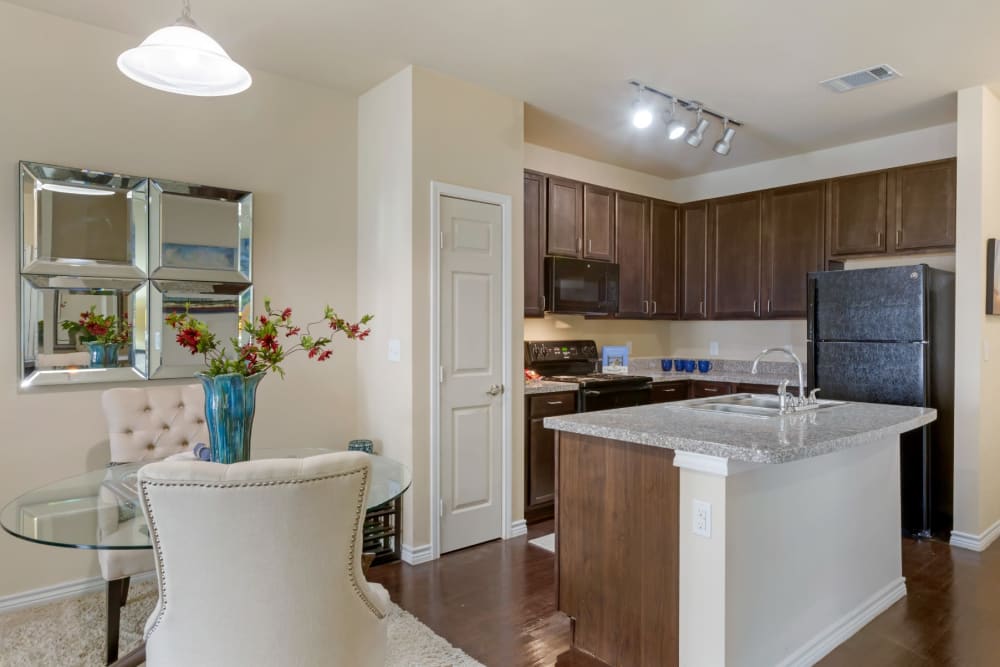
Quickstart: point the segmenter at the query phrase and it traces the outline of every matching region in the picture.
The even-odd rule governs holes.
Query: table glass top
[[[150,549],[151,544],[146,523],[136,491],[137,472],[146,462],[111,466],[51,483],[17,497],[0,511],[0,525],[10,534],[30,541],[57,546],[97,549]],[[411,481],[410,471],[405,465],[381,456],[371,456],[372,475],[368,492],[368,509],[379,506],[396,498],[406,491]],[[300,458],[329,453],[335,450],[316,448],[286,449],[261,449],[252,452],[252,459],[283,458]]]

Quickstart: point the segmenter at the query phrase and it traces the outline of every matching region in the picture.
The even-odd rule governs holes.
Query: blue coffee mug
[[[698,360],[698,367],[700,373],[706,373],[710,371],[712,366],[711,362],[707,360]]]
[[[663,372],[669,372],[672,370],[673,360],[671,359],[661,359],[661,368]]]
[[[694,372],[695,368],[695,360],[684,360],[684,370],[689,373]]]

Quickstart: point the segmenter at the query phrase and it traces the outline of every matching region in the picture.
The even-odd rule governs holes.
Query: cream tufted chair
[[[389,598],[384,588],[364,580],[361,563],[362,530],[370,472],[368,455],[357,452],[339,452],[302,459],[272,459],[226,465],[191,461],[167,461],[144,466],[139,473],[140,498],[153,536],[160,600],[146,624],[146,664],[150,667],[197,665],[240,667],[248,665],[325,665],[351,667],[384,665]]]
[[[209,437],[204,415],[204,393],[200,384],[149,388],[118,388],[105,391],[102,396],[102,405],[108,429],[112,463],[129,463],[155,460],[192,449],[199,441],[208,444]],[[130,576],[153,571],[153,554],[148,550],[98,550],[98,557],[103,578],[107,581],[107,660],[109,664],[116,659],[118,652],[120,609],[126,603]],[[116,512],[103,513],[99,521],[102,543],[114,543],[116,533],[134,530],[126,507]],[[117,500],[102,488],[102,500],[107,507],[116,507]]]

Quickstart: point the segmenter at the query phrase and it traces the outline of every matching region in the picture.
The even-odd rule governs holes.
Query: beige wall
[[[1000,413],[995,407],[1000,397],[1000,371],[995,367],[1000,348],[1000,319],[984,315],[984,293],[986,277],[986,239],[1000,237],[1000,200],[996,185],[1000,177],[1000,100],[985,86],[958,91],[958,170],[956,263],[960,270],[956,273],[955,502],[955,531],[973,536],[980,536],[1000,519]]]
[[[430,354],[430,188],[435,181],[512,196],[513,258],[512,280],[513,300],[511,330],[513,341],[521,341],[523,301],[522,171],[523,167],[523,102],[419,67],[411,67],[362,96],[360,104],[360,226],[371,225],[380,209],[388,219],[378,235],[367,229],[359,232],[359,267],[392,264],[387,275],[363,276],[359,272],[359,295],[373,290],[381,300],[396,304],[408,299],[410,306],[395,315],[394,335],[403,341],[403,361],[386,378],[375,372],[365,379],[365,395],[381,402],[377,412],[361,415],[362,424],[375,433],[392,431],[405,440],[397,446],[410,450],[402,456],[412,464],[413,484],[408,495],[404,546],[421,547],[430,544]],[[511,364],[514,371],[513,402],[513,520],[523,516],[522,448],[523,388],[523,350],[515,344]],[[401,139],[393,151],[393,140],[376,137],[384,129],[376,124],[385,117],[390,135]],[[407,192],[405,168],[395,162],[409,160],[412,178]],[[388,386],[408,374],[410,384],[405,390]],[[377,425],[388,419],[410,422],[405,425]],[[409,109],[409,144],[402,125]],[[394,171],[391,176],[377,173],[381,164]],[[373,356],[385,355],[385,348],[376,344]],[[386,243],[392,252],[381,254],[379,243]],[[402,232],[402,238],[388,239],[394,229]],[[369,125],[369,112],[377,119]]]
[[[671,334],[671,323],[660,321],[586,319],[582,316],[572,315],[558,315],[549,313],[543,318],[525,318],[524,323],[524,340],[594,339],[599,346],[612,345],[625,345],[629,347],[633,356],[658,356],[666,353],[670,350]]]
[[[524,143],[524,168],[649,197],[675,201],[675,194],[671,181],[656,176],[585,158],[534,144]]]
[[[9,316],[0,333],[0,418],[5,430],[0,452],[0,502],[45,483],[104,465],[108,456],[104,425],[99,410],[100,387],[70,391],[18,394],[15,377],[15,223],[18,201],[13,179],[19,159],[139,174],[255,191],[255,274],[258,302],[266,295],[293,307],[300,319],[319,313],[326,301],[348,315],[355,315],[356,160],[355,97],[257,72],[251,90],[234,98],[206,99],[170,95],[141,87],[122,76],[115,67],[116,56],[138,39],[0,2],[0,88],[5,99],[19,102],[0,105],[0,169],[10,180],[0,191],[0,205],[7,228],[0,238],[0,310]],[[323,366],[300,358],[287,362],[288,379],[268,378],[261,384],[253,446],[341,446],[355,435],[354,348],[339,343],[332,359]],[[91,553],[34,545],[3,535],[0,540],[0,596],[97,574],[95,561]]]

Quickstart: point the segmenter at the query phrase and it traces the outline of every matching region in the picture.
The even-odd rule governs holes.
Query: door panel
[[[678,281],[680,262],[680,229],[677,205],[652,199],[650,239],[650,284],[651,316],[655,318],[676,318],[680,314]]]
[[[886,227],[888,192],[888,172],[882,171],[833,179],[830,183],[830,232],[829,246],[831,256],[880,253],[886,250]]]
[[[917,406],[925,406],[927,402],[927,343],[872,343],[822,342],[814,344],[812,362],[815,366],[815,387],[822,388],[822,398],[862,402]]]
[[[956,160],[950,160],[899,168],[895,170],[896,182],[895,221],[895,251],[915,250],[939,247],[951,247],[955,245],[956,220]]]
[[[580,257],[581,252],[583,225],[583,193],[582,184],[578,182],[551,176],[547,180],[548,184],[547,191],[546,239],[547,255],[572,257]]]
[[[926,274],[920,265],[896,267],[824,272],[815,275],[815,319],[811,334],[816,340],[839,341],[928,341],[926,301]]]
[[[613,261],[615,254],[615,193],[608,189],[590,185],[584,185],[583,258],[604,261]]]
[[[541,317],[544,312],[544,282],[543,263],[545,252],[545,227],[546,191],[545,176],[525,171],[524,179],[524,316],[529,317]]]
[[[752,193],[712,201],[709,208],[710,220],[710,276],[711,296],[710,312],[713,319],[729,319],[756,318],[759,314],[761,259],[760,253],[761,235],[760,193]]]
[[[682,266],[681,270],[682,300],[682,319],[706,319],[708,311],[708,206],[707,201],[681,206]]]
[[[823,270],[823,236],[825,212],[825,183],[812,183],[766,192],[763,200],[764,222],[762,276],[763,318],[805,317],[807,303],[806,276],[810,272]]]
[[[616,198],[617,260],[620,268],[619,279],[619,294],[618,315],[622,317],[637,318],[646,318],[650,311],[649,296],[647,286],[649,222],[649,199],[618,193]]]
[[[502,533],[502,396],[489,394],[491,386],[500,386],[503,380],[502,317],[502,212],[499,206],[448,197],[440,197],[440,225],[444,238],[440,259],[440,357],[443,374],[440,393],[440,490],[441,494],[440,545],[442,553],[500,537]]]

